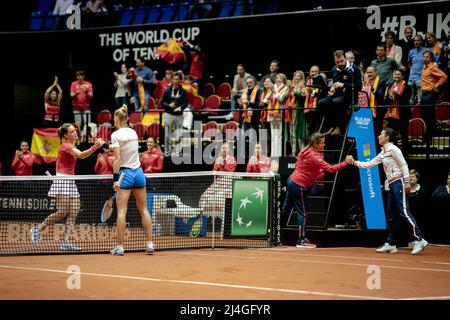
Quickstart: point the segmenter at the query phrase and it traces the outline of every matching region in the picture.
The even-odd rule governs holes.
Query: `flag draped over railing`
[[[31,152],[36,155],[35,163],[40,164],[51,164],[56,162],[57,154],[61,143],[57,133],[57,128],[35,128],[33,134],[31,148]]]

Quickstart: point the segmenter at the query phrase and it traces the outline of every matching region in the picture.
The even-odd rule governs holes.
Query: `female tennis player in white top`
[[[116,201],[117,205],[117,246],[111,252],[112,255],[124,255],[124,248],[123,248],[126,223],[127,206],[130,195],[132,191],[136,200],[137,207],[141,215],[142,223],[146,233],[146,254],[154,254],[154,246],[151,238],[152,236],[151,217],[147,208],[146,191],[146,179],[140,164],[138,149],[139,147],[137,134],[133,129],[129,128],[127,123],[128,117],[128,107],[124,105],[115,111],[114,116],[114,124],[117,129],[111,136],[111,143],[110,147],[114,150],[115,158],[113,165],[114,189],[117,193]],[[119,184],[119,175],[124,176]]]

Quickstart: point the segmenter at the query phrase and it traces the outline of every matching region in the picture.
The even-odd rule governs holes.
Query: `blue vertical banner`
[[[380,184],[380,178],[378,166],[367,169],[359,169],[364,208],[367,227],[369,229],[386,229],[386,221],[382,195],[382,190]],[[369,161],[377,155],[374,135],[373,120],[371,108],[362,108],[352,114],[349,125],[348,136],[356,139],[357,156],[359,161]]]

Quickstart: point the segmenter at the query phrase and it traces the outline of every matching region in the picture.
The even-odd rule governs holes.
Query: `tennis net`
[[[157,250],[192,248],[241,247],[266,247],[280,244],[280,205],[279,201],[280,183],[277,175],[264,174],[206,172],[146,174],[147,207],[152,218],[152,239]],[[84,176],[56,176],[0,177],[0,255],[78,253],[96,253],[109,252],[116,244],[116,228],[117,208],[114,200],[112,216],[102,223],[101,216],[105,201],[113,196],[112,175],[86,175]],[[145,232],[141,223],[141,216],[137,208],[135,199],[132,194],[129,199],[126,219],[127,223],[124,245],[125,251],[143,251],[145,247]]]

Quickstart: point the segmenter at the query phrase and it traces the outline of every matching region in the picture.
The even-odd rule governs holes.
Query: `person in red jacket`
[[[94,170],[96,174],[112,174],[113,172],[113,164],[115,156],[114,155],[109,148],[103,148],[104,152],[99,154],[98,155]]]
[[[299,227],[299,235],[296,248],[315,248],[316,246],[307,239],[305,235],[305,231],[307,212],[307,198],[309,190],[321,174],[321,170],[328,172],[335,172],[341,170],[349,164],[353,164],[353,156],[347,156],[345,161],[338,164],[332,165],[324,161],[323,152],[325,144],[325,138],[324,134],[316,132],[311,135],[309,141],[309,145],[304,148],[298,155],[294,171],[287,181],[287,191],[284,204],[282,210],[282,214],[285,220],[295,206],[297,214],[297,219]]]
[[[249,160],[246,168],[246,172],[253,173],[268,173],[270,169],[271,161],[270,157],[266,156],[264,151],[263,153],[262,150],[261,146],[258,142],[255,146],[254,154]]]
[[[143,152],[141,156],[141,165],[143,169],[144,173],[161,173],[163,169],[163,162],[164,158],[158,143],[154,137],[149,137],[147,141],[147,151]]]
[[[224,143],[222,146],[221,151],[219,155],[215,160],[213,170],[216,171],[234,172],[236,168],[237,164],[236,160],[234,156],[230,154],[230,148],[228,144]]]
[[[29,145],[27,140],[22,140],[20,147],[21,150],[17,150],[14,157],[12,164],[12,168],[17,176],[30,176],[33,174],[32,171],[33,164],[35,159],[35,155],[29,151]]]

